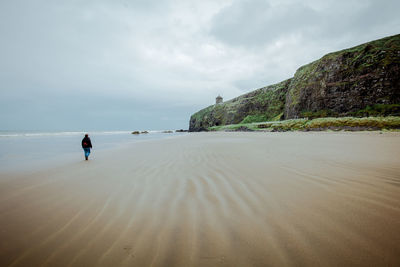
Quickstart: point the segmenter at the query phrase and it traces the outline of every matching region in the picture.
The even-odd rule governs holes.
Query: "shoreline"
[[[167,266],[294,266],[343,266],[356,265],[399,266],[400,238],[400,133],[392,132],[381,134],[374,132],[349,133],[345,132],[275,133],[214,132],[210,133],[193,133],[175,138],[151,140],[97,154],[95,159],[28,173],[0,177],[0,240],[0,266],[7,266]]]

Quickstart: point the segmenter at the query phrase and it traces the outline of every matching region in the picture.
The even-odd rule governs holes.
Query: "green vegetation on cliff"
[[[248,123],[244,123],[220,126],[214,126],[207,129],[210,131],[309,131],[332,130],[336,131],[343,130],[379,130],[386,129],[384,130],[400,129],[400,117],[394,116],[389,116],[387,117],[365,117],[363,118],[349,117],[331,118],[333,117],[312,119],[294,119],[276,122]]]
[[[348,115],[355,117],[359,117],[380,116],[390,116],[388,115],[400,116],[400,104],[374,104],[376,105],[368,106],[365,108],[351,112],[348,112]],[[316,112],[311,112],[309,111],[301,113],[301,117],[311,119],[317,118],[332,117],[338,117],[340,114],[331,110],[320,110]]]
[[[400,115],[400,35],[395,35],[347,49],[325,55],[320,59],[304,66],[300,67],[292,78],[277,84],[261,88],[223,103],[210,106],[192,115],[190,119],[189,131],[207,131],[210,127],[234,124],[251,124],[259,122],[303,118],[310,119],[323,117],[370,116],[379,116]]]

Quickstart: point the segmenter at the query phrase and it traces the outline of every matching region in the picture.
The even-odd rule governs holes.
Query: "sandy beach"
[[[94,153],[91,161],[86,162],[80,159],[66,166],[28,172],[0,173],[0,266],[400,266],[400,133],[361,132],[357,133],[338,132],[284,133],[218,133],[195,133],[169,139],[144,141],[124,148]]]

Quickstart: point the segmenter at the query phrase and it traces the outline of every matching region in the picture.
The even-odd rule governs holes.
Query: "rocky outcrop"
[[[362,110],[374,105],[387,105],[400,104],[400,35],[395,35],[348,49],[326,55],[320,59],[307,65],[300,67],[292,78],[277,84],[261,88],[223,103],[208,107],[190,116],[189,131],[201,131],[213,126],[251,122],[308,117],[362,115]]]

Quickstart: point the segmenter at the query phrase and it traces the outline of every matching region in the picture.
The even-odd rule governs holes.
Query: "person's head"
[[[88,134],[85,134],[85,137],[88,137]]]

